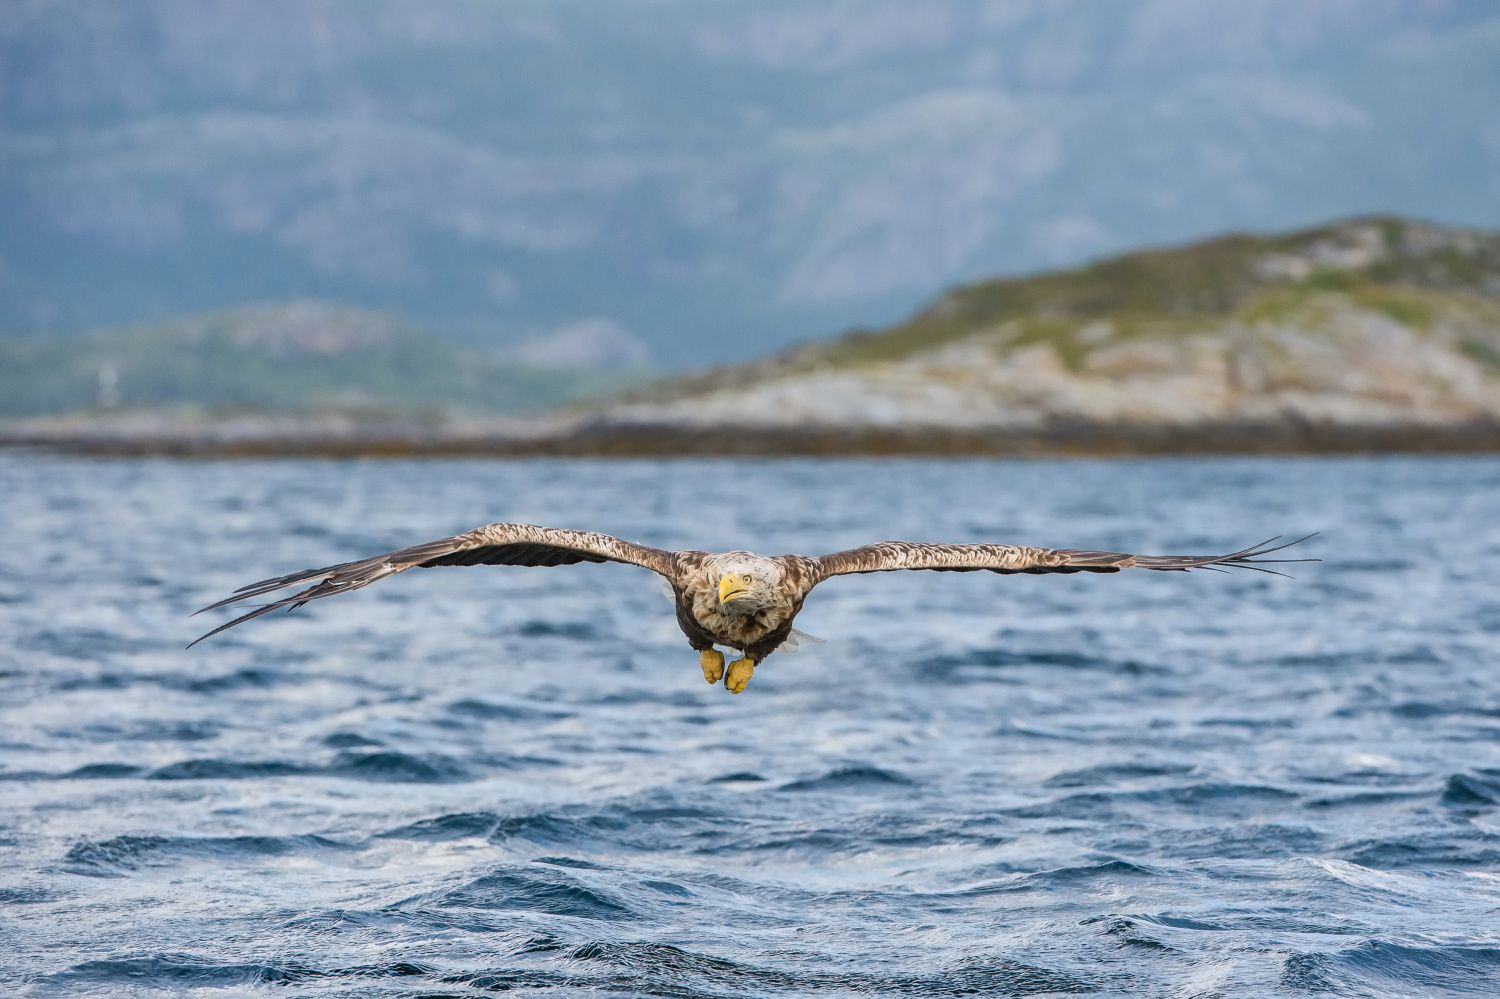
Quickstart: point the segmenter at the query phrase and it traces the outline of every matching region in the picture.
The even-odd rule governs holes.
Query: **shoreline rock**
[[[243,419],[216,424],[155,423],[149,433],[108,422],[61,421],[0,424],[0,447],[39,449],[57,453],[121,457],[243,458],[676,457],[999,457],[1435,453],[1500,453],[1500,419],[1437,424],[1399,423],[1341,424],[1290,418],[1177,425],[1105,423],[1055,419],[1036,426],[802,426],[688,427],[677,425],[623,424],[574,417],[527,421],[475,421],[423,426],[398,421]]]

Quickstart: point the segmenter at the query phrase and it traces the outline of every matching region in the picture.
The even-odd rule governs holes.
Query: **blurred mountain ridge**
[[[348,410],[375,413],[504,413],[543,409],[639,383],[647,377],[645,365],[624,366],[606,357],[512,359],[464,348],[390,313],[306,300],[188,316],[169,321],[76,334],[0,339],[0,416],[31,416],[96,408],[103,419],[113,410],[159,410],[305,412]]]
[[[643,371],[653,367],[650,350],[643,342],[613,321],[602,317],[595,317],[562,326],[540,337],[534,337],[501,352],[499,356],[523,365],[546,369],[631,369]]]
[[[615,5],[582,0],[368,0],[140,0],[10,0],[0,21],[0,333],[25,334],[119,325],[266,301],[321,298],[410,315],[424,327],[485,349],[594,317],[616,322],[672,369],[748,359],[827,330],[890,323],[944,288],[997,273],[1027,273],[1231,229],[1280,230],[1318,219],[1382,210],[1480,225],[1500,225],[1500,138],[1493,112],[1500,90],[1500,9],[1475,0],[1121,0],[673,0]]]

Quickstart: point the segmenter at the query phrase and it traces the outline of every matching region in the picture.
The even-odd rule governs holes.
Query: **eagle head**
[[[737,553],[727,556],[721,564],[716,566],[718,603],[722,608],[736,612],[752,613],[772,607],[777,603],[777,587],[781,580],[781,574],[775,562],[770,559],[748,553]]]

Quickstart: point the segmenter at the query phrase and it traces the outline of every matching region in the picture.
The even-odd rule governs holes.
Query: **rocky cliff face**
[[[980,285],[955,291],[904,326],[800,349],[759,365],[732,367],[602,412],[607,425],[697,428],[938,428],[1035,432],[1055,425],[1166,428],[1287,423],[1333,427],[1442,426],[1500,422],[1500,236],[1392,220],[1362,220],[1272,239],[1238,237],[1176,250],[1129,255],[1066,274]]]

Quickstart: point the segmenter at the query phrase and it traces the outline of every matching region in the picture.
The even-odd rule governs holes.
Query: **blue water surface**
[[[17,995],[475,996],[501,992],[662,996],[1427,996],[1500,994],[1500,467],[1495,458],[1097,461],[261,462],[99,461],[10,453],[0,469],[0,987]],[[349,560],[503,519],[600,530],[659,546],[819,553],[880,539],[998,541],[1156,553],[1209,553],[1317,530],[1292,578],[1201,572],[1038,577],[906,572],[832,580],[811,596],[798,625],[829,643],[770,658],[741,697],[707,686],[650,572],[620,565],[422,570],[182,649],[225,615],[185,616],[243,583],[296,569]]]

